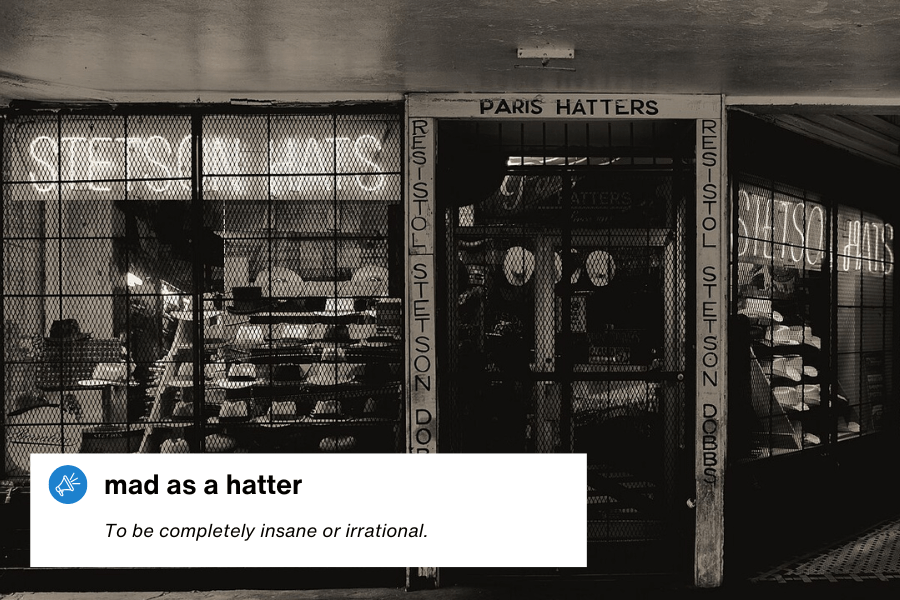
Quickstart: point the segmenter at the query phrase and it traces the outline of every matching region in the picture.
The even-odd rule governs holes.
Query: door
[[[453,156],[438,173],[438,197],[447,199],[444,207],[448,365],[441,403],[444,448],[465,452],[586,452],[588,459],[587,515],[589,572],[676,572],[685,567],[676,558],[688,556],[685,515],[676,504],[692,481],[684,416],[692,414],[685,395],[686,313],[686,265],[690,242],[684,236],[685,209],[693,197],[693,123],[672,121],[660,123],[596,123],[576,125],[442,123],[438,156]]]

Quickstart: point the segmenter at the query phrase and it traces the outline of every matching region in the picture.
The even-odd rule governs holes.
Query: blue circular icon
[[[83,498],[87,489],[87,479],[83,471],[74,466],[69,465],[65,465],[57,468],[51,475],[49,481],[49,489],[52,496],[59,502],[65,504],[72,504],[77,502]]]

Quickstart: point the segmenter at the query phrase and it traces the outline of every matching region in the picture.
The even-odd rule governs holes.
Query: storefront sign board
[[[714,587],[722,584],[724,524],[723,515],[727,411],[726,338],[729,221],[724,162],[724,120],[720,114],[717,118],[702,118],[697,120],[696,159],[696,258],[696,407],[695,464],[696,497],[695,584],[699,587]]]
[[[435,278],[433,204],[434,200],[435,120],[426,118],[409,118],[407,125],[407,154],[409,162],[407,168],[406,220],[407,276],[406,302],[407,344],[407,447],[411,453],[434,453],[437,449],[437,394],[435,328]]]

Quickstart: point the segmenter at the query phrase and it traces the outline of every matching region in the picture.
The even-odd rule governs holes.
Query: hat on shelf
[[[348,324],[348,335],[351,340],[363,340],[369,337],[376,335],[378,326],[371,322],[370,324]]]
[[[777,356],[772,359],[771,364],[771,375],[786,378],[798,382],[802,380],[803,364],[801,355],[787,355],[785,356]]]
[[[354,341],[349,334],[349,327],[345,324],[337,324],[333,325],[328,325],[325,330],[322,336],[321,341],[338,343],[343,342],[350,342]]]
[[[229,369],[227,378],[214,382],[219,387],[230,389],[241,389],[255,385],[257,381],[256,366],[252,363],[233,363]]]
[[[125,362],[116,362],[114,363],[99,363],[94,368],[90,379],[77,381],[80,385],[92,387],[113,385],[111,386],[118,386],[135,385],[138,383],[133,381],[128,382],[129,368]]]
[[[362,365],[343,362],[335,362],[333,363],[317,363],[313,364],[308,372],[304,383],[308,385],[317,386],[333,386],[345,384],[352,382],[360,372]]]
[[[234,338],[231,342],[231,346],[238,346],[243,347],[260,345],[265,343],[264,332],[264,326],[260,325],[246,324],[238,325]]]
[[[276,298],[291,298],[302,296],[304,292],[304,281],[297,273],[289,269],[281,267],[272,267],[271,272],[264,270],[257,276],[255,284],[262,289],[263,294]]]
[[[279,323],[274,327],[272,335],[272,340],[306,340],[309,336],[308,325],[292,323]]]
[[[160,447],[160,453],[189,453],[190,449],[187,441],[182,438],[175,438],[163,441]]]
[[[194,383],[194,377],[193,362],[186,362],[179,365],[175,375],[168,385],[175,387],[192,387]]]
[[[352,435],[344,434],[346,435],[328,436],[323,437],[319,444],[320,451],[325,452],[329,452],[352,451],[356,446],[356,438]]]
[[[508,249],[505,254],[503,262],[503,270],[507,281],[514,286],[521,286],[527,283],[531,279],[535,266],[535,259],[533,253],[525,248],[520,246],[515,246]]]
[[[276,386],[281,385],[295,385],[301,383],[309,370],[311,365],[307,364],[300,364],[286,363],[273,366],[271,376],[271,383]]]
[[[172,414],[173,420],[188,420],[193,419],[193,403],[185,401],[177,401],[173,409]]]
[[[795,338],[797,337],[792,327],[779,324],[774,324],[767,329],[762,342],[774,346],[800,345],[800,342]]]
[[[820,385],[800,385],[796,386],[777,386],[772,388],[773,395],[778,402],[783,406],[794,410],[803,411],[808,410],[812,406],[817,406],[821,403],[820,390]]]
[[[77,341],[91,338],[91,334],[82,332],[79,324],[76,319],[63,319],[53,321],[50,328],[49,335],[47,339],[57,341]]]
[[[312,411],[311,416],[319,418],[337,418],[342,416],[341,404],[339,400],[333,399],[327,400],[320,400],[316,402]]]
[[[227,400],[222,403],[218,418],[221,421],[244,421],[248,419],[248,409],[246,401],[242,400],[237,400],[231,401]]]
[[[324,311],[319,311],[317,314],[324,316],[341,316],[357,313],[354,309],[354,298],[336,297],[326,298],[326,301]]]
[[[608,285],[614,277],[615,273],[615,263],[611,254],[602,250],[596,250],[589,253],[585,260],[585,269],[592,284],[596,286],[601,287]]]
[[[271,420],[278,420],[293,419],[297,417],[297,409],[296,402],[292,401],[273,401],[270,408],[269,415]]]
[[[738,314],[746,316],[750,318],[768,321],[774,321],[779,323],[783,321],[783,316],[777,311],[773,310],[771,299],[755,298],[741,298],[738,303]]]
[[[244,287],[232,287],[232,293],[233,301],[231,306],[227,307],[228,311],[233,314],[243,315],[252,314],[272,307],[270,300],[262,298],[262,288],[258,286],[246,286]]]
[[[212,453],[223,453],[233,451],[237,446],[236,440],[232,437],[221,434],[210,434],[205,437],[205,451]]]
[[[321,359],[322,362],[342,362],[346,361],[346,351],[339,344],[327,344],[322,348]]]
[[[365,265],[358,268],[353,274],[351,278],[351,282],[354,295],[363,296],[387,296],[388,292],[389,272],[386,268],[373,265]]]

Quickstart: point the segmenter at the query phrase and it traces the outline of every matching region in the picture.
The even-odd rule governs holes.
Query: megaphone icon
[[[74,473],[70,476],[63,476],[61,483],[55,488],[57,492],[62,497],[66,491],[74,491],[73,485],[81,485],[77,480]]]

